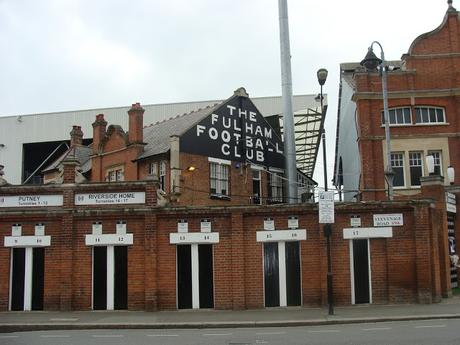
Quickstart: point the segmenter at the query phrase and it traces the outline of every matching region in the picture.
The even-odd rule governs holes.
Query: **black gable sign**
[[[190,129],[181,137],[180,145],[181,151],[194,154],[234,161],[247,162],[271,167],[284,168],[283,142],[259,112],[250,99],[243,97],[234,97],[218,108],[212,113]]]

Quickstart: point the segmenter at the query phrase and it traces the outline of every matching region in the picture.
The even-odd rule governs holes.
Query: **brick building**
[[[4,185],[0,187],[0,233],[4,243],[0,250],[0,310],[91,310],[95,309],[166,310],[195,308],[238,309],[283,306],[318,306],[326,303],[326,277],[327,265],[325,240],[318,219],[318,208],[316,204],[183,207],[159,207],[156,192],[159,182],[150,180],[114,182],[76,183],[75,168],[79,163],[73,156],[63,160],[64,171],[62,184],[35,186],[18,186]],[[451,294],[447,236],[441,225],[445,212],[444,189],[439,177],[427,177],[422,188],[424,199],[410,201],[353,203],[343,203],[336,206],[332,237],[332,260],[335,304],[342,305],[362,303],[435,303]],[[351,215],[355,223],[359,216],[360,227],[350,227]]]
[[[108,125],[103,114],[97,115],[93,127],[93,141],[89,148],[83,145],[81,126],[73,126],[70,148],[58,159],[43,170],[45,183],[58,183],[62,181],[62,160],[73,156],[81,165],[77,167],[81,178],[92,182],[139,181],[149,177],[159,179],[162,202],[177,205],[229,205],[279,203],[284,202],[284,165],[283,144],[279,133],[268,123],[249,98],[245,90],[240,87],[230,99],[217,104],[144,127],[143,120],[144,110],[138,102],[128,110],[129,124],[127,132],[117,125]],[[303,201],[310,201],[313,197],[312,191],[315,184],[312,179],[299,171],[298,175],[299,193]]]
[[[447,177],[446,170],[450,165],[459,173],[460,169],[460,83],[459,74],[460,54],[460,27],[459,14],[450,1],[448,9],[440,26],[432,31],[421,35],[415,39],[400,61],[387,61],[389,118],[391,141],[391,165],[395,174],[394,183],[394,192],[395,198],[413,197],[420,193],[420,177],[428,173],[424,158],[431,154],[434,158],[436,173]],[[337,135],[335,173],[334,183],[342,193],[345,200],[381,200],[386,198],[386,185],[384,173],[387,162],[383,114],[382,81],[377,70],[369,73],[358,63],[341,63],[340,101],[337,125]],[[457,173],[455,183],[460,184],[460,179]],[[445,185],[449,184],[446,178]]]
[[[394,174],[393,189],[394,200],[398,200],[421,197],[422,176],[428,175],[428,164],[425,159],[431,155],[434,163],[434,175],[441,176],[447,192],[444,197],[449,203],[440,222],[449,244],[449,254],[454,261],[457,256],[455,229],[459,227],[456,218],[456,201],[460,196],[458,192],[460,164],[460,82],[459,74],[460,58],[460,21],[459,13],[452,5],[452,1],[448,1],[448,9],[440,26],[432,31],[421,35],[413,41],[407,53],[398,61],[386,61],[389,120],[391,168]],[[341,76],[339,96],[334,183],[339,191],[340,198],[349,201],[385,200],[387,196],[387,186],[384,173],[388,165],[383,104],[382,77],[377,69],[369,72],[359,63],[342,63],[341,68]],[[450,268],[452,286],[457,287],[457,267],[452,263]],[[457,174],[451,182],[447,177],[448,167],[453,167]]]

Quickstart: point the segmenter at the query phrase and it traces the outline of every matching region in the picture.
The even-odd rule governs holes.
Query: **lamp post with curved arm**
[[[387,90],[387,78],[386,63],[384,55],[384,51],[381,45],[378,41],[374,41],[368,49],[368,51],[365,57],[360,64],[366,68],[366,70],[371,71],[376,70],[378,66],[380,72],[382,80],[382,92],[384,107],[385,134],[386,144],[387,165],[385,171],[385,178],[387,182],[388,186],[388,199],[393,201],[393,187],[394,173],[392,169],[391,160],[391,145],[389,123],[388,97]],[[377,44],[380,48],[381,52],[381,58],[379,58],[374,54],[373,49],[373,44]]]

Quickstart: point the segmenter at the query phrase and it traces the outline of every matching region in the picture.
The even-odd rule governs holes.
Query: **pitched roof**
[[[136,159],[140,160],[155,155],[167,152],[170,148],[170,137],[174,135],[180,136],[200,121],[206,117],[223,104],[223,102],[213,106],[209,106],[205,108],[185,114],[177,116],[168,120],[163,121],[144,128],[144,142],[148,144],[144,148],[144,152]]]
[[[68,157],[76,158],[79,162],[81,166],[83,174],[91,170],[91,163],[90,156],[92,153],[92,148],[87,146],[83,146],[77,145],[70,148],[51,164],[41,171],[43,173],[49,172],[53,170],[57,170],[64,159]]]

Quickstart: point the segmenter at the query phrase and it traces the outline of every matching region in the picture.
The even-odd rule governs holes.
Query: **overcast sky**
[[[228,98],[236,88],[243,85],[252,97],[281,95],[278,6],[277,0],[4,0],[0,0],[0,116],[119,106],[125,106],[137,101],[145,104],[192,101]],[[346,0],[288,0],[293,87],[294,94],[316,94],[319,90],[316,77],[316,70],[323,66],[330,71],[324,90],[329,99],[326,127],[328,144],[329,181],[332,175],[340,62],[361,61],[373,39],[382,43],[387,60],[399,59],[417,36],[439,26],[447,9],[447,0],[388,0],[382,1]],[[322,182],[321,169],[316,169],[315,178]]]

